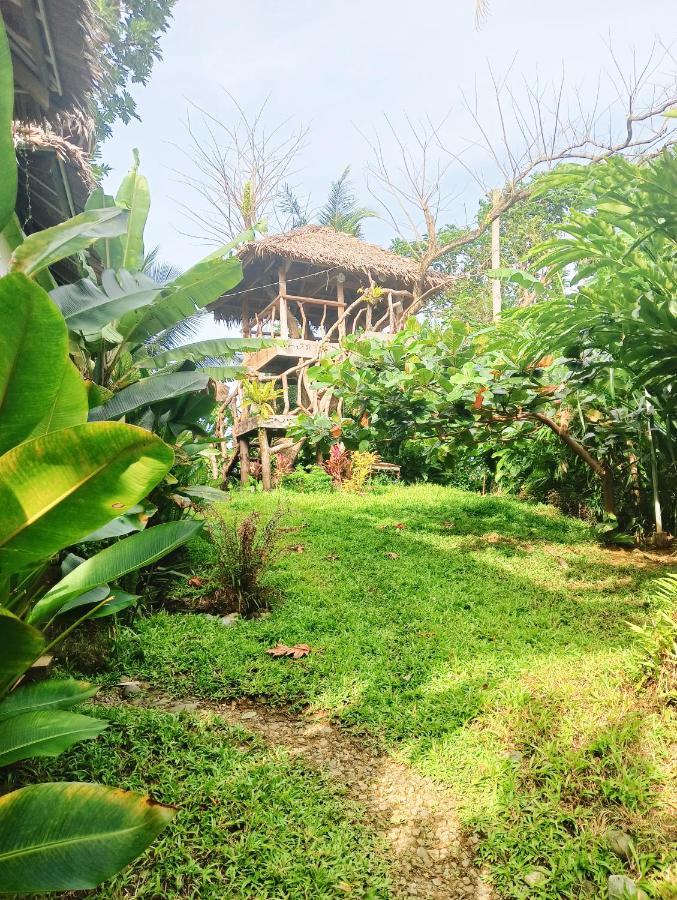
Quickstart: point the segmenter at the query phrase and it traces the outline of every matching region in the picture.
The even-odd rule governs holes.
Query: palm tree
[[[347,166],[339,178],[332,182],[328,198],[317,214],[317,220],[321,225],[362,238],[362,222],[367,218],[375,216],[375,213],[367,208],[358,206],[357,199],[352,190],[350,176],[350,166]],[[308,203],[304,207],[289,185],[285,184],[282,189],[279,204],[280,211],[286,215],[289,228],[295,228],[309,224]]]

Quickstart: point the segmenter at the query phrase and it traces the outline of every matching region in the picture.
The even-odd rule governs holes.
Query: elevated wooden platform
[[[244,364],[250,373],[261,372],[268,374],[280,374],[293,366],[299,361],[319,358],[320,352],[320,342],[316,340],[296,339],[289,339],[280,342],[275,346],[244,354]],[[338,343],[330,343],[322,345],[323,350],[329,350],[338,349]]]
[[[234,435],[236,438],[245,437],[263,428],[267,431],[279,431],[283,432],[295,423],[297,416],[293,414],[283,414],[264,417],[251,417],[241,419],[234,424]]]

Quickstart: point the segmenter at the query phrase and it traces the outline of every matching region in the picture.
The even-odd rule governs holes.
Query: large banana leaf
[[[41,633],[15,616],[9,611],[0,606],[0,693],[13,683],[40,655],[46,643]]]
[[[30,711],[45,711],[68,708],[74,705],[81,703],[95,695],[98,688],[88,683],[69,678],[70,679],[50,679],[32,684],[21,686],[8,695],[0,704],[0,721],[6,720]]]
[[[91,421],[100,421],[110,419],[117,419],[154,404],[187,394],[206,390],[210,381],[210,376],[199,369],[194,371],[155,375],[138,381],[122,390],[103,406],[90,410],[89,417]]]
[[[60,224],[31,235],[14,251],[10,263],[10,270],[22,272],[28,275],[33,275],[43,269],[88,247],[100,238],[116,236],[125,233],[129,212],[120,208],[115,207],[84,212]]]
[[[107,522],[117,513],[122,513],[139,502],[168,471],[173,461],[173,451],[157,437],[146,430],[119,423],[88,423],[48,434],[23,443],[0,458],[0,572],[10,574],[38,561],[47,559],[59,550],[76,542]]]
[[[0,15],[0,230],[4,229],[12,217],[15,208],[17,187],[17,168],[12,131],[14,98],[13,77],[11,55],[4,24]]]
[[[90,619],[97,619],[106,617],[117,614],[130,607],[135,606],[139,598],[139,595],[135,595],[119,590],[114,590],[105,604],[97,609],[91,614]]]
[[[60,608],[58,614],[62,615],[67,613],[74,609],[78,609],[85,606],[93,606],[99,604],[111,596],[111,591],[108,585],[105,584],[100,586],[93,588],[69,601]]]
[[[123,253],[121,236],[103,238],[95,242],[93,246],[94,251],[102,261],[104,268],[116,270],[122,266]],[[113,208],[117,205],[113,196],[105,194],[103,188],[97,188],[90,194],[85,206],[85,211]]]
[[[20,893],[92,889],[127,865],[149,845],[176,813],[173,809],[130,792],[94,784],[57,783],[30,785],[0,798],[0,893]]]
[[[122,536],[145,528],[150,518],[157,512],[157,508],[151,504],[144,502],[133,507],[124,515],[117,517],[105,525],[80,540],[81,543],[100,541]]]
[[[238,284],[242,278],[242,269],[240,261],[236,258],[223,259],[216,258],[198,263],[189,269],[162,290],[160,298],[150,306],[123,316],[118,325],[118,330],[128,341],[139,344],[164,331],[214,301]]]
[[[0,355],[0,455],[27,437],[49,413],[55,402],[68,361],[68,346],[67,331],[59,313],[43,289],[21,274],[14,274],[0,278],[0,332],[2,343]]]
[[[85,381],[73,363],[67,361],[59,387],[50,407],[46,414],[31,432],[30,437],[37,437],[46,433],[85,423],[88,416],[88,395]]]
[[[142,267],[144,256],[144,244],[143,239],[145,227],[150,207],[150,195],[149,186],[146,178],[138,173],[139,163],[138,149],[134,149],[134,163],[128,174],[124,178],[116,196],[116,204],[129,210],[129,218],[126,232],[122,238],[122,267],[131,270],[137,270]]]
[[[131,273],[123,269],[116,270],[106,269],[101,275],[101,288],[88,278],[75,283],[59,287],[51,292],[51,296],[63,315],[70,330],[83,335],[86,339],[91,340],[100,335],[103,328],[128,313],[153,303],[160,295],[161,289],[151,279],[140,273]]]
[[[231,357],[237,353],[256,350],[273,345],[271,341],[261,339],[241,338],[222,338],[201,341],[182,345],[151,356],[145,353],[143,349],[134,355],[134,362],[141,368],[160,370],[169,365],[188,361],[199,363],[206,359],[218,360]]]
[[[82,563],[45,594],[28,615],[29,622],[36,624],[51,619],[68,600],[101,584],[114,582],[125,574],[151,564],[188,541],[201,530],[203,523],[194,521],[179,521],[156,526],[124,538]]]
[[[0,766],[6,766],[18,761],[32,758],[57,756],[80,741],[98,736],[107,726],[107,722],[64,710],[41,710],[26,712],[0,722]]]

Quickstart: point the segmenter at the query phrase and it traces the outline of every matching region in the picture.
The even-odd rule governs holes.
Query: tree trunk
[[[249,443],[247,439],[242,436],[239,440],[240,473],[241,484],[246,485],[249,480],[250,474]]]
[[[261,467],[262,481],[264,491],[270,491],[272,488],[272,474],[270,450],[267,433],[265,428],[258,428],[259,446],[259,451]]]

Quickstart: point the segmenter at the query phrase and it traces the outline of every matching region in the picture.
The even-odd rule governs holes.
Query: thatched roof
[[[58,132],[86,147],[91,129],[90,96],[103,75],[100,59],[104,38],[91,0],[0,0],[0,11],[4,20],[11,48],[15,85],[15,117],[21,121],[42,125],[48,123]]]
[[[329,227],[318,225],[307,225],[282,234],[278,234],[244,245],[238,253],[245,267],[250,260],[275,257],[284,260],[302,262],[319,270],[336,269],[347,274],[351,273],[368,286],[370,278],[381,286],[396,289],[412,289],[418,277],[418,268],[414,260],[399,255],[385,249]],[[427,279],[426,289],[434,286],[439,279],[431,272]]]

